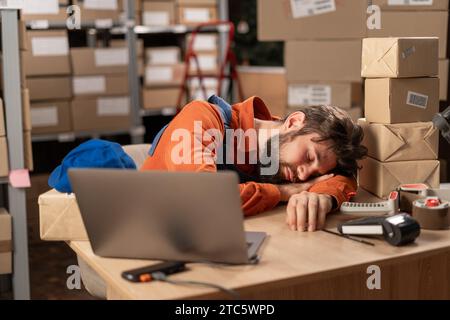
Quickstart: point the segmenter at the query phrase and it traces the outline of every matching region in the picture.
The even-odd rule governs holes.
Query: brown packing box
[[[29,78],[27,82],[28,87],[30,92],[30,97],[31,101],[55,100],[68,99],[72,98],[72,81],[71,77],[63,76],[57,77],[43,77]]]
[[[71,72],[68,38],[67,31],[29,31],[29,46],[30,50],[22,52],[22,59],[24,71],[27,76],[65,75],[69,75]]]
[[[439,96],[441,101],[447,101],[448,97],[448,88],[449,68],[449,61],[450,60],[447,59],[443,60],[439,60],[439,79],[440,83]]]
[[[6,135],[5,123],[4,112],[3,101],[0,96],[0,137]]]
[[[11,217],[8,213],[5,208],[0,208],[0,275],[8,274],[12,273],[12,226]]]
[[[157,66],[147,65],[145,71],[145,86],[147,87],[174,86],[181,85],[184,76],[185,68],[185,63],[179,63],[175,65],[163,66]]]
[[[72,101],[71,106],[74,131],[109,130],[113,131],[116,130],[129,129],[131,125],[130,122],[130,100],[128,96],[107,96],[109,97],[89,98],[77,98]]]
[[[392,78],[438,76],[438,38],[364,38],[362,46],[362,64],[361,73],[362,77],[373,78],[380,78],[388,77]]]
[[[8,152],[7,141],[5,136],[0,136],[0,177],[7,177],[9,172],[9,159]]]
[[[361,82],[361,54],[362,46],[360,40],[351,40],[335,41],[290,41],[285,44],[285,64],[287,72],[287,79],[289,83],[300,81],[326,81],[349,82]]]
[[[72,80],[72,89],[74,97],[91,96],[114,95],[126,95],[129,93],[129,89],[128,78],[127,74],[113,74],[109,75],[103,75],[81,76],[74,76]]]
[[[286,112],[287,100],[287,85],[285,77],[286,71],[283,67],[239,67],[238,72],[243,92],[244,98],[252,96],[257,96],[261,98],[269,109],[272,115],[283,117]]]
[[[37,23],[39,26],[39,21],[55,22],[62,23],[66,23],[67,19],[68,19],[67,8],[63,7],[60,7],[57,13],[53,13],[31,14],[26,14],[22,13],[21,15],[21,19],[25,21],[30,22],[33,26],[33,23]]]
[[[364,129],[364,139],[362,144],[368,148],[368,155],[377,160],[385,162],[415,160],[436,160],[438,157],[439,131],[434,127],[432,122],[421,122],[394,124],[388,124],[370,123],[363,119],[359,119],[358,124]]]
[[[416,12],[391,12],[383,11],[381,14],[382,20],[381,29],[373,29],[367,31],[368,37],[439,37],[439,58],[446,58],[447,44],[448,11],[438,11]]]
[[[305,8],[303,2],[292,2],[289,0],[258,0],[257,7],[258,13],[258,39],[261,41],[276,41],[308,39],[342,39],[361,38],[365,36],[366,30],[366,13],[367,5],[366,1],[359,0],[323,1],[309,1],[309,7]],[[291,3],[297,3],[297,7],[291,7]],[[335,2],[335,6],[331,5]]]
[[[72,126],[70,105],[68,101],[54,101],[50,102],[32,103],[31,108],[32,134],[46,134],[68,132],[72,131]]]
[[[431,0],[433,1],[425,0],[426,1],[421,0],[413,2],[414,1],[406,0],[395,1],[389,0],[371,0],[373,5],[378,5],[382,10],[391,11],[424,11],[428,10],[443,11],[447,11],[449,8],[449,0]],[[394,4],[398,2],[398,5]]]
[[[109,43],[110,47],[112,48],[127,47],[127,44],[126,40],[118,39],[112,39]],[[144,55],[144,43],[143,39],[137,39],[136,42],[136,48],[137,56],[139,57],[143,57]]]
[[[294,108],[300,106],[331,105],[339,107],[343,109],[348,109],[354,106],[360,106],[363,104],[362,97],[362,83],[345,83],[331,82],[327,83],[323,82],[296,82],[288,84],[288,97],[287,102],[289,108]]]
[[[433,116],[439,111],[439,78],[407,78],[399,79],[381,78],[379,79],[366,79],[365,84],[365,116],[369,122],[388,123],[401,123],[423,121],[431,121]]]
[[[171,1],[144,1],[142,4],[142,24],[149,26],[167,26],[176,24],[175,13],[175,3]]]
[[[128,52],[127,48],[74,48],[70,50],[73,72],[74,75],[85,75],[108,74],[120,74],[128,72]]]
[[[81,17],[84,22],[94,22],[100,20],[109,20],[118,21],[120,16],[120,12],[121,6],[117,0],[117,6],[113,9],[98,9],[88,8],[84,6],[84,1],[80,0],[74,0],[73,3],[75,5],[79,5],[81,10]],[[102,4],[102,1],[97,1],[96,4]]]
[[[179,4],[186,4],[203,5],[216,5],[218,2],[218,0],[176,0],[176,3]]]
[[[202,34],[197,34],[194,40],[193,46],[193,50],[197,53],[206,52],[212,53],[211,52],[217,53],[218,52],[219,44],[219,38],[217,34],[209,33],[200,33]],[[192,38],[192,34],[187,34],[186,37],[186,50],[188,49],[188,45],[189,45]]]
[[[181,52],[179,47],[175,47],[169,46],[171,47],[153,47],[145,49],[146,65],[172,65],[177,64],[181,62]]]
[[[168,87],[164,88],[143,88],[143,109],[154,109],[173,108],[177,106],[178,99],[180,92],[180,87]]]
[[[26,206],[27,214],[28,236],[28,240],[30,244],[38,244],[42,242],[40,238],[39,215],[39,211],[38,198],[40,194],[47,192],[50,188],[48,185],[49,174],[35,174],[30,176],[31,187],[26,189]]]
[[[32,142],[31,131],[24,131],[24,162],[25,168],[26,168],[30,171],[34,170],[33,156],[32,147]]]
[[[218,15],[217,6],[213,5],[208,6],[206,5],[183,5],[185,4],[177,6],[177,11],[178,23],[181,24],[191,26],[195,26],[199,24],[218,20]]]
[[[433,188],[439,188],[439,184],[440,168],[438,160],[403,161],[393,162],[381,162],[368,157],[360,162],[362,169],[359,170],[359,186],[380,197],[386,197],[401,184],[420,183],[424,183]]]
[[[22,94],[22,110],[23,130],[26,131],[30,131],[31,129],[31,123],[30,102],[30,94],[29,89],[23,89],[21,90]]]
[[[197,54],[197,60],[200,66],[200,69],[203,75],[214,75],[219,73],[219,67],[218,54],[215,52],[202,52]],[[198,68],[194,58],[191,58],[190,65],[190,70],[189,75],[198,75]]]

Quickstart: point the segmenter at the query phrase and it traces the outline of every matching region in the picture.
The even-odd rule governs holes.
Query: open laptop
[[[233,172],[205,173],[144,171],[97,169],[70,169],[69,176],[94,253],[104,257],[131,258],[194,262],[214,262],[236,264],[254,263],[258,261],[257,252],[267,234],[262,232],[243,232],[243,216],[238,188],[238,176]]]

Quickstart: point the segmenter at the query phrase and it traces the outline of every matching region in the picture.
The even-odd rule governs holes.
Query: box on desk
[[[100,75],[78,76],[73,76],[72,82],[73,96],[78,97],[94,96],[111,95],[126,95],[129,93],[128,74],[111,74],[109,75]]]
[[[366,1],[356,0],[337,1],[331,0],[320,1],[258,0],[257,6],[258,14],[258,39],[261,41],[278,41],[304,39],[328,39],[361,38],[365,35],[366,23],[366,13],[367,5]]]
[[[386,197],[401,184],[416,183],[424,183],[433,188],[439,188],[440,166],[438,160],[428,160],[385,162],[381,162],[372,158],[368,157],[360,162],[361,168],[358,173],[359,186],[380,197]]]
[[[142,24],[146,26],[157,26],[164,27],[176,24],[175,13],[175,3],[172,1],[143,1],[142,6]]]
[[[434,127],[432,122],[418,122],[410,123],[390,124],[370,123],[364,119],[359,119],[358,124],[364,129],[364,138],[362,144],[368,147],[368,155],[377,160],[386,162],[414,160],[436,160],[438,157],[439,131]]]
[[[325,81],[348,82],[361,82],[361,51],[362,46],[360,40],[347,40],[337,41],[333,40],[327,41],[290,41],[285,44],[285,64],[287,72],[287,78],[288,82],[306,81]]]
[[[12,253],[13,249],[12,246],[12,226],[11,217],[9,213],[4,208],[0,208],[0,275],[12,273]]]
[[[339,107],[343,109],[349,109],[355,106],[361,106],[363,102],[362,99],[362,83],[340,82],[321,82],[315,81],[311,82],[305,81],[307,82],[301,82],[289,83],[288,88],[288,107],[293,108],[301,106],[331,105]]]
[[[31,106],[31,116],[32,130],[33,134],[46,134],[66,132],[72,131],[72,126],[70,105],[68,101],[53,101],[49,102],[33,103]]]
[[[30,97],[31,101],[57,100],[66,99],[70,99],[72,96],[72,81],[71,77],[65,76],[59,76],[57,77],[43,77],[29,78],[27,82],[28,88],[30,92]]]
[[[365,116],[368,122],[389,123],[399,123],[423,121],[431,121],[433,116],[438,112],[439,106],[439,78],[405,78],[401,79],[383,78],[378,79],[366,79],[365,84]]]
[[[363,39],[362,52],[362,64],[361,73],[362,77],[375,78],[393,78],[438,76],[438,38],[367,38]]]
[[[77,98],[72,101],[71,105],[73,125],[73,129],[76,131],[88,131],[109,130],[113,131],[118,130],[125,130],[131,128],[130,117],[131,108],[130,105],[130,98],[127,96],[108,96],[110,97]]]
[[[129,64],[128,48],[117,48],[74,48],[70,50],[73,72],[74,75],[86,75],[109,74],[123,74],[128,72],[128,62]]]
[[[382,11],[381,14],[382,20],[381,29],[370,29],[367,31],[368,37],[439,37],[439,58],[446,58],[447,47],[448,11],[399,12]]]
[[[71,69],[69,51],[69,45],[67,31],[28,31],[31,50],[22,52],[22,58],[24,73],[28,76],[64,75],[68,75],[71,73]]]

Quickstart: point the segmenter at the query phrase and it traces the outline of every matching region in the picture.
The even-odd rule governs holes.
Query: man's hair
[[[293,136],[304,135],[314,133],[318,133],[319,137],[311,141],[319,142],[331,141],[330,147],[336,156],[337,161],[337,165],[333,172],[345,176],[356,176],[358,167],[357,160],[361,159],[367,155],[367,148],[361,144],[364,136],[363,128],[353,122],[349,115],[339,108],[331,106],[316,106],[302,107],[297,110],[305,113],[305,124],[303,128],[293,133]]]

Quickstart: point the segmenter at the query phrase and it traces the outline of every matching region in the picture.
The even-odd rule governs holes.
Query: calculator
[[[391,192],[387,201],[371,203],[349,202],[343,202],[339,210],[343,213],[352,213],[365,214],[369,215],[375,213],[395,214],[398,209],[398,192],[396,191]]]

